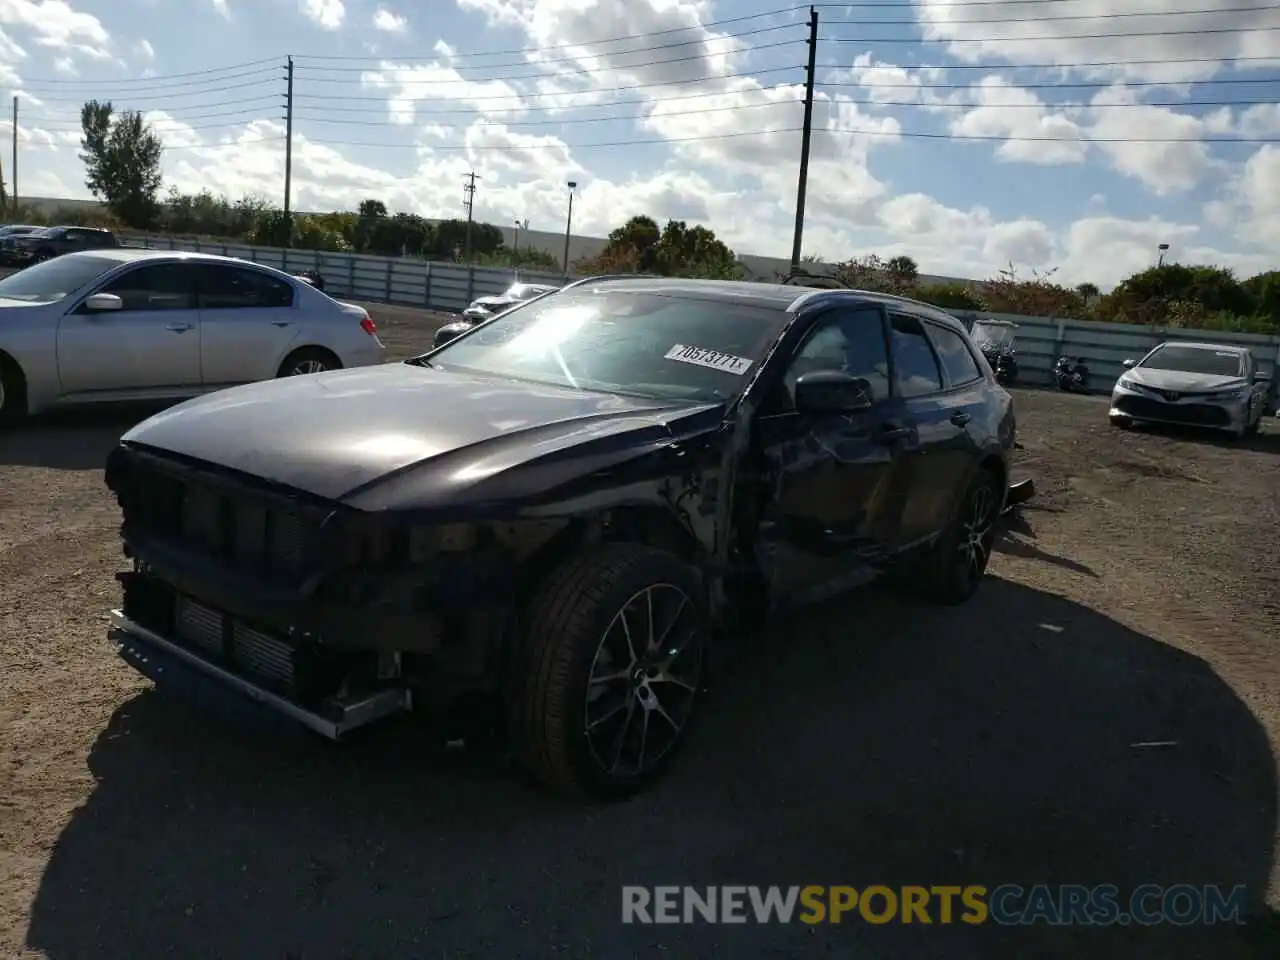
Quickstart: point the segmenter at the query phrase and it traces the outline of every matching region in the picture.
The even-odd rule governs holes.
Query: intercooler
[[[174,630],[179,640],[195,649],[219,659],[229,659],[236,669],[282,688],[291,688],[295,681],[294,655],[291,647],[276,638],[185,597],[177,597],[174,610]]]

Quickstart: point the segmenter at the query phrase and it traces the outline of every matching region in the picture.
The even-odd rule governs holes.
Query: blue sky
[[[561,228],[569,178],[578,181],[574,232],[601,235],[635,213],[703,221],[741,252],[785,256],[790,252],[808,10],[781,4],[656,0],[437,0],[429,6],[398,0],[0,0],[2,78],[22,99],[20,192],[85,196],[76,148],[78,103],[92,96],[145,112],[167,138],[166,179],[180,188],[279,197],[283,189],[283,58],[295,56],[294,206],[325,210],[380,196],[391,207],[438,217],[460,212],[463,173],[478,172],[477,215],[505,225],[526,217],[534,228]],[[1275,267],[1280,234],[1280,3],[1263,0],[866,0],[858,5],[819,4],[818,87],[805,249],[833,260],[861,253],[910,254],[930,273],[986,276],[1006,263],[1106,285],[1152,261],[1162,241],[1181,259],[1225,263],[1244,273]]]

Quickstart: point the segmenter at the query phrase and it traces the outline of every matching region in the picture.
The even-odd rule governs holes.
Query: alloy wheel
[[[326,371],[328,366],[322,361],[314,358],[300,361],[296,363],[290,372],[291,376],[305,375],[318,373]]]
[[[968,510],[961,526],[958,550],[961,554],[965,580],[970,583],[983,575],[991,552],[996,516],[996,499],[993,489],[984,482],[976,488],[971,496]]]
[[[678,742],[691,715],[701,681],[703,658],[701,623],[694,604],[683,590],[671,584],[656,584],[634,594],[611,620],[597,647],[588,679],[583,727],[591,754],[601,770],[610,777],[640,777],[655,768]]]

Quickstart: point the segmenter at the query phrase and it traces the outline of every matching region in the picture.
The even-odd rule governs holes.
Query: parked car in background
[[[47,260],[67,253],[92,250],[118,248],[120,244],[112,232],[106,229],[70,226],[61,226],[40,229],[14,238],[13,247],[5,249],[14,266],[22,266]]]
[[[68,254],[33,266],[0,280],[0,422],[59,405],[98,401],[179,398],[273,377],[381,363],[385,353],[369,313],[363,307],[341,303],[283,272],[246,261],[198,253],[116,248]]]
[[[109,458],[105,479],[121,503],[126,553],[134,562],[111,633],[126,661],[152,678],[250,697],[331,738],[403,709],[447,714],[467,708],[506,724],[519,755],[547,783],[603,799],[626,796],[658,777],[682,743],[706,681],[710,634],[753,628],[768,611],[822,598],[891,570],[917,596],[941,604],[962,603],[980,587],[1006,498],[1016,431],[1013,403],[957,320],[930,305],[880,294],[729,281],[595,278],[519,305],[426,355],[379,367],[242,387],[190,402],[132,428]]]
[[[43,226],[12,224],[0,226],[0,266],[16,266],[19,262],[14,254],[18,238],[48,229]]]
[[[462,313],[437,330],[433,340],[433,346],[440,346],[464,332],[516,305],[553,292],[559,288],[552,285],[515,282],[500,295],[480,297],[473,301]]]
[[[1202,342],[1167,341],[1160,344],[1138,361],[1124,360],[1126,371],[1117,381],[1112,394],[1110,418],[1112,425],[1128,427],[1139,421],[1197,426],[1222,430],[1235,437],[1242,437],[1257,432],[1266,407],[1269,378],[1259,371],[1252,353],[1246,347]]]

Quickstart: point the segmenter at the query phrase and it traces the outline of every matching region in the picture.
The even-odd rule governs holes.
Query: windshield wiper
[[[412,365],[430,368],[435,366],[427,359],[425,355],[405,359],[404,363]]]

